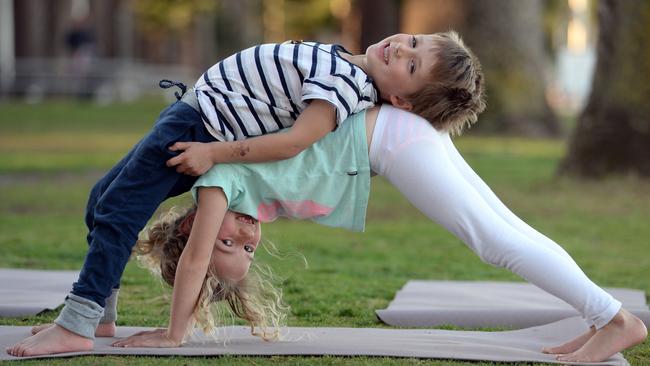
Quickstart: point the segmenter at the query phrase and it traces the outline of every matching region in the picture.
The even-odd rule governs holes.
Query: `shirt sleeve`
[[[335,106],[337,112],[336,117],[337,126],[346,119],[350,114],[355,113],[360,100],[360,96],[359,87],[354,83],[353,79],[345,75],[338,74],[334,75],[323,75],[305,79],[303,83],[302,92],[302,102],[314,99],[326,100]]]
[[[229,164],[222,164],[214,166],[198,179],[192,187],[191,192],[195,203],[198,204],[198,188],[203,187],[218,187],[222,189],[227,199],[229,210],[238,199],[240,195],[240,187],[237,183],[236,173],[233,165]]]

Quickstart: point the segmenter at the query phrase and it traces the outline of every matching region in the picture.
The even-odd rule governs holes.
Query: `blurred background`
[[[563,137],[574,131],[580,141],[572,143],[571,158],[565,160],[560,170],[587,176],[599,176],[612,172],[650,174],[648,159],[639,159],[648,153],[648,83],[639,75],[648,75],[648,5],[641,1],[617,2],[609,0],[494,0],[245,0],[233,1],[199,0],[0,0],[0,101],[37,103],[53,98],[71,98],[102,104],[136,101],[144,96],[162,95],[155,83],[162,78],[177,79],[192,84],[204,70],[226,56],[255,44],[293,39],[340,43],[353,52],[362,52],[369,45],[395,32],[426,33],[457,29],[482,62],[487,80],[489,107],[473,132],[544,137]],[[592,105],[601,109],[614,93],[618,100],[611,109],[616,121],[591,122],[589,128],[581,128],[575,120],[587,107],[592,90]],[[603,144],[619,144],[618,150],[595,160],[593,156]],[[608,60],[602,60],[600,69],[595,70],[599,43]],[[610,112],[591,110],[592,120],[601,120]],[[588,138],[602,133],[615,136]],[[600,75],[603,80],[594,82],[594,75]]]
[[[545,125],[524,127],[543,134],[557,133],[558,125],[546,104],[563,113],[574,113],[583,105],[589,88],[594,61],[595,32],[594,7],[588,0],[512,1],[491,2],[448,0],[251,0],[229,1],[203,0],[1,0],[0,7],[2,18],[0,48],[2,77],[0,85],[3,97],[15,97],[34,102],[53,96],[85,97],[100,102],[132,100],[144,94],[157,93],[151,82],[165,75],[190,81],[219,60],[241,49],[260,43],[300,39],[342,44],[354,53],[362,52],[368,45],[394,33],[428,33],[457,28],[485,63],[488,75],[500,84],[491,94],[501,93],[498,89],[520,90],[508,99],[527,98],[528,110],[543,118]],[[509,104],[523,104],[513,100]]]
[[[162,109],[175,99],[172,91],[158,88],[158,81],[166,77],[192,85],[206,69],[228,55],[254,44],[292,39],[339,43],[352,52],[362,52],[368,45],[396,32],[418,33],[457,30],[483,63],[489,105],[475,126],[454,141],[468,162],[515,214],[564,247],[595,282],[603,286],[638,288],[650,293],[650,102],[650,0],[94,0],[0,0],[0,267],[80,269],[87,248],[84,212],[90,187],[148,131]],[[298,259],[279,260],[260,252],[255,259],[272,264],[280,275],[287,301],[292,307],[291,325],[379,326],[373,310],[384,307],[408,279],[520,280],[508,271],[485,265],[456,238],[424,217],[387,182],[380,177],[373,179],[365,234],[323,227],[306,221],[280,220],[264,228],[265,239],[275,242],[282,252],[300,251],[309,261],[308,270]],[[150,275],[132,263],[127,266],[121,294],[120,324],[159,326],[167,320],[168,303]],[[631,364],[650,364],[650,341],[625,353]],[[37,319],[0,319],[0,324],[28,324],[51,321],[57,313],[49,312]],[[412,360],[368,360],[367,364],[412,364]],[[191,202],[186,195],[168,201],[162,209]],[[87,359],[74,359],[56,364],[88,364]],[[267,364],[273,361],[254,359],[254,363]]]

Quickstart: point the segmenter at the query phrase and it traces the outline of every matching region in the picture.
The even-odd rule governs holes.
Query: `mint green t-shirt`
[[[275,162],[247,164],[217,164],[197,180],[192,189],[192,195],[196,201],[198,187],[221,187],[227,197],[229,210],[252,216],[262,222],[270,222],[281,216],[300,219],[309,219],[324,225],[349,229],[363,232],[370,188],[370,168],[365,127],[365,111],[348,117],[338,128],[293,158]]]

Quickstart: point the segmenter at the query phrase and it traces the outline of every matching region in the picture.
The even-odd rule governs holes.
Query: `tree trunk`
[[[398,1],[394,0],[360,0],[359,5],[361,17],[361,52],[365,52],[366,48],[372,44],[380,41],[386,37],[399,32],[399,10]]]
[[[560,132],[559,124],[545,97],[546,79],[544,70],[547,56],[545,52],[542,19],[543,7],[539,0],[514,1],[510,0],[464,0],[466,14],[465,21],[461,28],[461,34],[468,45],[475,53],[482,63],[486,79],[488,107],[480,118],[480,123],[476,127],[480,130],[528,135],[557,136]]]
[[[599,33],[597,53],[597,61],[591,95],[571,139],[568,155],[560,165],[559,172],[571,175],[596,178],[611,173],[635,173],[645,177],[650,176],[650,34],[647,27],[650,22],[650,1],[631,1],[599,0]]]
[[[479,122],[471,130],[512,134],[554,136],[560,133],[559,124],[545,97],[546,80],[545,75],[545,64],[548,58],[544,42],[542,18],[543,13],[542,2],[537,0],[401,0],[404,5],[403,31],[407,33],[428,33],[445,31],[451,29],[457,30],[468,45],[480,59],[486,80],[488,109],[479,117]]]

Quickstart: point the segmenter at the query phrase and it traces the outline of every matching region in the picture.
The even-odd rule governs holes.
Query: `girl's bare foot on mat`
[[[566,354],[571,353],[577,350],[583,346],[596,332],[595,327],[591,327],[587,332],[581,335],[570,341],[559,346],[553,347],[544,347],[542,350],[543,353],[550,354]]]
[[[60,353],[92,350],[93,346],[93,340],[82,337],[63,328],[57,325],[53,325],[23,340],[12,347],[6,349],[7,353],[13,356],[21,357]]]
[[[97,328],[95,333],[95,337],[114,337],[116,329],[115,322],[111,323],[103,323],[105,324],[100,323]],[[32,327],[31,332],[33,335],[38,333],[45,329],[46,329],[54,325],[52,322],[48,324],[43,324]]]
[[[618,352],[643,342],[647,336],[647,330],[642,321],[632,314],[622,308],[609,323],[599,330],[579,349],[571,353],[557,356],[558,361],[575,362],[598,362],[603,361]]]

